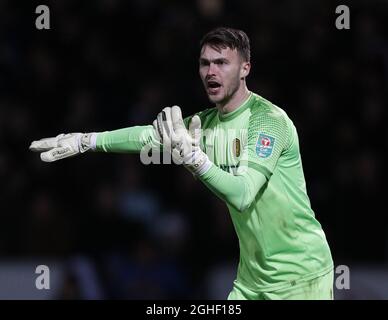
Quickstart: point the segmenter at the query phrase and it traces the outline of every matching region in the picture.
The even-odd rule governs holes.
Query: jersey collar
[[[251,91],[247,99],[237,108],[233,111],[225,114],[221,114],[218,110],[218,117],[220,121],[229,121],[237,117],[238,116],[248,108],[253,100],[253,94]]]

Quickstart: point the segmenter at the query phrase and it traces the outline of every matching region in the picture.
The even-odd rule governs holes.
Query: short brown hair
[[[204,36],[200,42],[200,48],[202,49],[204,45],[209,45],[216,49],[223,49],[228,48],[237,50],[245,61],[250,62],[250,44],[249,39],[245,32],[241,30],[230,28],[223,27],[219,27],[210,31]]]

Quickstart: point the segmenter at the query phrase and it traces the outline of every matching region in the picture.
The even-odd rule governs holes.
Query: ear
[[[240,77],[241,79],[245,79],[249,74],[251,66],[250,62],[242,62],[240,73]]]

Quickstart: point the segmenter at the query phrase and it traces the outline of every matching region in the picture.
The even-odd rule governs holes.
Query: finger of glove
[[[163,123],[166,133],[167,131],[168,139],[171,141],[175,141],[176,139],[175,130],[174,132],[172,117],[172,108],[168,107],[167,107],[163,109],[164,115],[165,117]]]
[[[155,132],[156,136],[159,142],[162,142],[162,137],[161,137],[159,132],[157,120],[156,119],[153,121],[153,125]]]
[[[156,121],[156,129],[160,138],[160,140],[163,144],[164,137],[163,132],[162,116],[160,112],[157,116]]]
[[[167,107],[163,109],[163,111],[157,116],[158,123],[161,128],[162,133],[163,137],[163,144],[166,146],[170,146],[172,142],[170,141],[175,138],[174,132],[173,131],[171,113],[171,108]]]
[[[200,140],[201,134],[201,121],[198,115],[195,115],[191,120],[189,126],[189,131],[190,135],[193,139],[195,144],[198,144]]]
[[[162,139],[161,140],[164,146],[169,146],[171,143],[170,138],[166,130],[165,124],[164,124],[166,121],[166,115],[164,111],[163,111],[159,113],[157,117],[157,124],[159,135],[160,135]]]
[[[42,161],[47,162],[53,162],[58,160],[76,155],[78,152],[70,147],[71,146],[62,146],[64,147],[54,148],[48,151],[41,153],[40,157]]]
[[[173,106],[171,109],[171,115],[172,119],[173,129],[176,134],[186,133],[187,131],[183,121],[182,114],[181,110],[179,106]]]
[[[58,139],[65,135],[63,134],[62,134],[55,137],[46,138],[34,141],[33,141],[29,147],[30,150],[36,152],[45,151],[49,150],[58,146]]]

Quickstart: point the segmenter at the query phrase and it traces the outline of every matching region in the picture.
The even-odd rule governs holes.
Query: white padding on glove
[[[41,152],[40,156],[42,161],[47,162],[53,162],[65,158],[72,157],[85,152],[95,149],[96,133],[72,133],[68,134],[60,134],[56,137],[46,138],[32,142],[29,148],[32,151],[37,152]],[[92,148],[93,142],[94,140],[94,148]]]
[[[193,173],[196,175],[202,175],[208,171],[212,164],[207,155],[200,149],[201,127],[201,120],[196,114],[191,120],[188,131],[186,128],[183,121],[181,109],[177,106],[173,106],[172,108],[164,108],[162,112],[158,114],[157,120],[154,121],[154,126],[164,146],[165,150],[170,150],[173,160],[177,164],[182,164]]]

